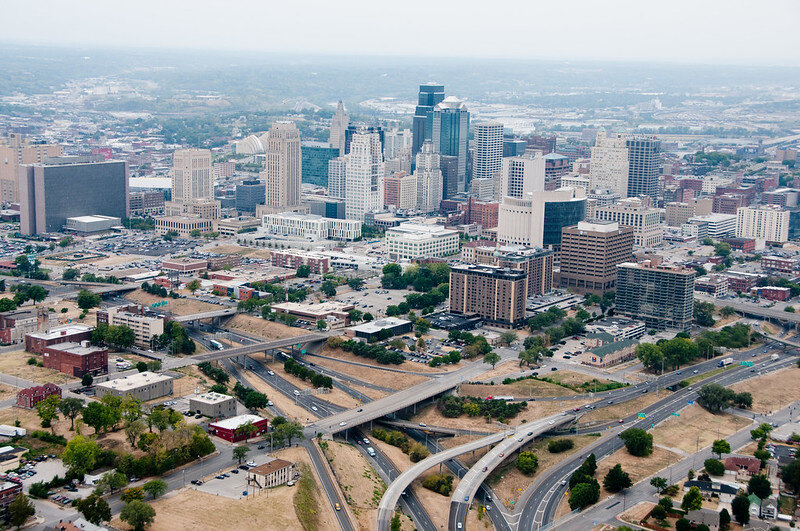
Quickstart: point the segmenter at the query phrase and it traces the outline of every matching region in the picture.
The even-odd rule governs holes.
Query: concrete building
[[[493,255],[493,261],[488,265],[495,265],[502,268],[523,271],[526,276],[526,296],[530,297],[551,292],[553,285],[553,274],[554,252],[550,250],[517,246],[497,246]]]
[[[247,439],[258,437],[268,431],[269,420],[255,415],[245,414],[210,423],[208,426],[208,432],[230,442],[236,442]],[[247,433],[242,430],[242,427],[249,424],[253,424],[254,430]]]
[[[237,407],[235,398],[229,395],[213,392],[207,392],[205,393],[196,395],[189,398],[189,411],[211,418],[225,418],[235,416]]]
[[[328,195],[333,198],[337,198],[346,199],[346,168],[349,157],[345,156],[341,156],[328,161]]]
[[[398,172],[393,175],[384,177],[384,206],[391,207],[402,210],[415,210],[417,207],[417,174],[408,175],[402,172]]]
[[[457,157],[457,193],[465,192],[468,188],[467,177],[467,157],[468,147],[469,113],[465,104],[456,97],[451,96],[445,98],[434,106],[432,114],[432,127],[431,140],[435,150],[443,155]]]
[[[507,196],[518,199],[525,199],[530,193],[543,191],[545,186],[545,159],[539,152],[520,156],[503,158],[501,164],[500,174],[498,179],[499,185],[496,199],[500,200]]]
[[[618,264],[628,261],[632,258],[634,231],[631,227],[621,227],[615,222],[595,221],[597,222],[580,222],[576,225],[562,229],[561,261],[559,283],[560,288],[575,290],[580,293],[592,293],[599,294],[615,289]]]
[[[412,156],[416,156],[425,141],[432,139],[433,119],[433,110],[435,106],[444,100],[445,94],[443,85],[432,83],[426,83],[419,86],[418,101],[412,120],[412,132],[413,136],[412,151]]]
[[[316,196],[308,195],[302,199],[309,207],[309,213],[313,215],[317,215],[328,218],[337,219],[345,219],[345,203],[344,199],[322,196]]]
[[[348,326],[350,322],[348,313],[356,307],[352,304],[347,304],[334,301],[327,301],[316,304],[287,302],[281,303],[271,304],[270,309],[275,313],[292,315],[308,324],[315,326],[319,320],[326,321],[329,329],[339,326]]]
[[[277,121],[271,126],[265,147],[265,168],[262,173],[262,177],[265,183],[265,207],[274,211],[294,208],[300,204],[301,177],[302,167],[300,137],[299,131],[293,122],[285,121]]]
[[[149,216],[163,213],[165,206],[165,198],[163,190],[154,190],[150,191],[134,191],[129,193],[129,210],[131,216]]]
[[[304,238],[342,240],[355,240],[361,237],[361,221],[352,219],[340,219],[324,218],[320,216],[290,212],[275,214],[269,214],[263,217],[262,230],[267,234],[287,236],[296,236]]]
[[[659,210],[650,207],[648,201],[644,201],[639,198],[632,197],[616,203],[596,208],[595,215],[597,220],[616,222],[621,226],[628,226],[634,228],[634,245],[641,247],[655,247],[663,244],[663,225],[661,221],[661,214]]]
[[[485,322],[497,326],[512,328],[520,326],[525,323],[525,304],[527,296],[526,275],[524,271],[481,265],[452,266],[450,276],[450,312],[459,315],[474,314],[483,318]]]
[[[216,220],[213,224],[214,230],[223,238],[234,238],[242,232],[247,232],[255,230],[261,227],[262,223],[261,219],[255,217],[241,216]]]
[[[75,343],[80,343],[91,340],[92,328],[86,325],[76,323],[53,328],[46,331],[26,333],[24,337],[25,341],[25,351],[41,355],[46,347],[68,342]]]
[[[492,121],[488,122],[481,122],[475,123],[473,128],[475,152],[473,163],[472,179],[494,179],[500,171],[503,157],[503,124],[499,122]]]
[[[624,339],[637,339],[645,335],[646,331],[646,327],[643,322],[620,316],[613,316],[600,319],[592,323],[587,326],[587,331],[599,334],[606,334],[612,338],[612,341],[620,341]]]
[[[591,162],[589,176],[590,183],[589,189],[602,189],[615,191],[622,198],[628,197],[629,154],[625,135],[619,134],[611,134],[604,131],[598,131],[595,144],[591,149]]]
[[[214,195],[212,168],[211,162],[212,158],[210,150],[193,148],[176,150],[173,155],[172,182],[172,192],[171,201],[179,203],[188,202],[199,199],[213,199]]]
[[[57,370],[65,374],[79,378],[89,373],[94,376],[108,373],[108,349],[90,345],[90,341],[86,340],[79,343],[70,342],[44,347],[42,353],[44,367]]]
[[[692,197],[687,203],[679,202],[670,202],[665,205],[665,218],[667,226],[679,227],[685,223],[691,218],[697,216],[704,216],[712,213],[713,205],[713,200],[710,198],[697,199]]]
[[[293,250],[273,250],[271,253],[272,266],[295,269],[303,265],[309,266],[311,274],[325,275],[329,270],[330,266],[329,258],[317,253],[310,253]]]
[[[561,181],[563,177],[569,174],[571,170],[571,166],[570,159],[566,156],[555,153],[549,153],[543,157],[545,161],[545,190],[554,190],[564,186]]]
[[[695,271],[691,269],[666,265],[653,265],[649,260],[638,263],[624,263],[617,266],[616,313],[643,321],[649,329],[664,330],[669,329],[689,332],[693,317],[693,298]]]
[[[401,168],[401,171],[405,171],[410,172],[411,168],[410,169],[411,152],[413,144],[413,136],[410,129],[405,129],[401,130],[386,131],[384,141],[384,158],[386,161],[391,160],[397,160],[403,164],[408,160],[408,168]]]
[[[162,236],[168,233],[175,232],[180,238],[187,238],[191,237],[191,233],[196,230],[202,233],[208,233],[213,231],[213,220],[210,218],[204,218],[189,216],[167,216],[161,217],[155,219],[155,230],[156,234]]]
[[[14,500],[22,493],[23,489],[22,482],[19,483],[11,481],[3,481],[0,484],[0,519],[7,522],[9,519],[9,507]],[[16,458],[16,466],[11,469],[19,467],[19,458]],[[11,470],[5,467],[4,466],[4,471]]]
[[[349,116],[346,112],[342,101],[339,100],[336,111],[332,118],[328,141],[332,148],[338,149],[340,155],[345,155],[345,132],[350,122]]]
[[[755,206],[753,207],[742,207],[737,210],[736,237],[741,238],[752,238],[771,242],[784,243],[789,240],[790,211],[773,206]]]
[[[46,383],[40,386],[35,386],[21,390],[17,393],[16,402],[16,406],[24,408],[33,409],[37,403],[42,401],[51,396],[56,396],[60,399],[62,396],[62,389],[58,386],[52,383]]]
[[[242,212],[255,213],[257,205],[264,205],[266,200],[266,191],[265,184],[258,180],[246,180],[241,183],[236,185],[235,192],[235,207],[237,211]]]
[[[201,271],[205,271],[208,267],[208,260],[205,259],[181,257],[181,258],[166,259],[162,261],[162,270],[169,271],[175,271],[185,273],[193,273]]]
[[[725,238],[731,236],[735,233],[737,224],[737,217],[733,215],[712,213],[704,216],[695,216],[688,219],[687,224],[698,226],[697,236],[699,241],[706,238],[719,239]]]
[[[213,199],[201,199],[203,198],[184,201],[165,201],[164,212],[166,216],[182,216],[214,220],[219,219],[221,215],[221,202]]]
[[[45,159],[62,156],[62,149],[60,145],[33,142],[22,134],[12,133],[7,137],[0,139],[0,203],[13,203],[20,202],[19,187],[19,170],[22,165],[45,163]]]
[[[353,326],[348,328],[344,333],[349,337],[353,337],[362,338],[368,341],[372,341],[380,333],[384,331],[389,331],[393,335],[400,335],[408,333],[413,330],[413,326],[410,321],[394,317],[387,317]]]
[[[504,196],[499,208],[497,238],[499,242],[534,247],[559,249],[561,242],[561,232],[563,227],[574,225],[584,219],[586,202],[585,190],[581,188],[561,188],[556,190],[531,193],[520,199],[509,196]]]
[[[100,155],[79,157],[62,157],[47,159],[43,163],[21,166],[19,170],[20,200],[20,229],[23,234],[38,234],[61,231],[69,218],[90,215],[99,215],[120,218],[128,217],[128,204],[129,198],[127,165],[124,161],[104,160]]]
[[[80,233],[88,233],[106,231],[114,227],[122,227],[122,221],[119,217],[115,217],[98,215],[89,215],[87,216],[80,216],[67,218],[64,228],[65,231],[72,231]]]
[[[169,376],[155,373],[149,371],[146,371],[128,376],[96,384],[96,395],[98,399],[108,394],[115,396],[123,397],[129,395],[134,397],[144,402],[172,394],[173,390],[173,378]]]
[[[35,308],[28,308],[26,309],[18,309],[0,313],[0,342],[8,344],[23,342],[26,335],[37,331],[47,319],[46,311],[43,314]]]
[[[417,189],[416,193],[417,197],[417,208],[424,213],[432,213],[438,211],[443,197],[443,178],[440,164],[441,160],[439,153],[435,151],[435,147],[433,143],[429,142],[425,142],[422,147],[416,158],[416,168],[413,175],[416,179]]]
[[[427,257],[441,257],[456,254],[459,250],[459,238],[458,231],[447,229],[440,225],[407,222],[386,230],[386,242],[389,260],[396,261]]]
[[[661,142],[653,137],[635,137],[626,139],[626,145],[628,152],[628,184],[627,197],[649,197],[655,202],[658,198],[658,180],[660,173],[661,160],[660,156],[661,148]]]
[[[247,485],[255,486],[261,489],[275,487],[286,483],[292,480],[298,475],[297,466],[293,463],[280,459],[273,459],[267,463],[248,470],[247,475]]]
[[[729,282],[727,277],[722,275],[707,275],[695,279],[694,287],[695,291],[707,293],[717,298],[727,295],[729,292]]]
[[[164,332],[164,319],[163,317],[147,311],[144,307],[135,305],[129,305],[97,310],[97,323],[105,323],[114,326],[126,326],[132,330],[135,336],[134,345],[140,348],[147,349],[151,349],[151,341],[154,336],[161,336]]]
[[[345,177],[344,196],[346,200],[346,218],[363,222],[366,212],[383,209],[383,179],[385,172],[380,134],[376,132],[365,132],[353,134],[345,165]]]

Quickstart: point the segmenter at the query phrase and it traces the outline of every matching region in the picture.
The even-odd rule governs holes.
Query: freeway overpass
[[[60,281],[61,285],[74,286],[77,288],[86,289],[92,292],[100,295],[104,294],[128,291],[132,291],[140,288],[140,284],[135,283],[110,284],[106,283],[84,282],[78,281]]]
[[[800,324],[800,313],[792,313],[781,310],[783,309],[766,308],[753,303],[735,300],[714,301],[708,300],[725,306],[731,306],[739,313],[749,316],[753,316],[761,318],[793,323],[795,325]],[[704,297],[700,300],[706,300]]]
[[[195,355],[189,358],[183,358],[194,363],[208,362],[233,358],[266,351],[284,348],[299,344],[301,345],[312,342],[325,340],[332,335],[341,333],[338,331],[333,332],[320,332],[262,342],[206,353]]]
[[[427,425],[423,427],[416,423],[405,421],[382,419],[381,418],[380,423],[390,426],[405,429],[414,429],[422,432],[434,434],[458,436],[456,435],[488,435],[491,433],[477,430],[471,430]]]
[[[439,452],[417,463],[402,474],[389,485],[382,498],[378,509],[377,524],[377,531],[388,531],[390,522],[402,492],[422,473],[435,466],[465,453],[497,443],[501,443],[508,437],[516,441],[520,439],[525,443],[547,431],[566,422],[571,422],[575,418],[571,415],[565,416],[560,414],[544,418],[520,425],[508,433],[507,431],[499,432],[459,446]],[[498,454],[498,458],[501,462],[504,458]]]

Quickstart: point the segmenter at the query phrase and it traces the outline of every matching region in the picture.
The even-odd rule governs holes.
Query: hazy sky
[[[205,49],[338,54],[461,56],[558,59],[643,60],[679,62],[800,65],[800,32],[796,29],[800,14],[800,0],[494,0],[263,0],[253,1],[231,0],[138,0],[130,3],[111,0],[27,0],[3,3],[3,41],[45,44]]]

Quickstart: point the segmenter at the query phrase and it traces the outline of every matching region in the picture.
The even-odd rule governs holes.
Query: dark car
[[[557,371],[558,369],[557,367],[553,367],[552,366],[551,371]]]

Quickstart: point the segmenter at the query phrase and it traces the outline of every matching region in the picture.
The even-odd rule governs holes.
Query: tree
[[[351,310],[350,310],[348,314],[350,321],[355,323],[360,322],[363,318],[363,312],[359,310],[355,309]]]
[[[502,332],[499,338],[500,343],[509,346],[517,340],[517,335],[515,331],[510,330],[508,331]]]
[[[762,500],[767,499],[772,493],[771,483],[765,475],[753,475],[748,482],[747,491]]]
[[[93,470],[95,466],[96,458],[99,452],[99,447],[95,441],[86,439],[80,435],[75,435],[67,444],[61,456],[63,463],[74,473],[81,476],[86,472]]]
[[[152,507],[142,501],[135,500],[126,504],[122,509],[120,513],[120,519],[133,527],[135,531],[142,531],[153,522],[156,513]]]
[[[35,408],[40,419],[42,427],[49,427],[53,430],[52,422],[58,418],[58,409],[60,398],[56,395],[52,395],[47,398],[35,404]]]
[[[295,422],[284,422],[279,425],[276,430],[280,435],[283,439],[287,440],[289,446],[291,446],[292,440],[293,438],[297,438],[302,440],[303,436],[303,432],[302,427],[299,423]],[[273,420],[273,426],[274,424],[274,418]]]
[[[733,500],[731,504],[731,509],[735,520],[742,525],[749,523],[750,517],[749,507],[750,503],[749,498],[743,495],[738,495]]]
[[[322,319],[319,320],[318,319],[316,325],[318,330],[323,330],[327,329],[327,325],[328,326],[326,321]]]
[[[704,467],[707,473],[714,476],[720,476],[724,475],[725,469],[725,465],[719,459],[710,458],[705,460]]]
[[[647,369],[651,371],[658,371],[663,367],[664,355],[659,346],[651,343],[641,343],[636,347],[635,351],[638,358]]]
[[[523,451],[519,455],[516,461],[516,466],[524,475],[531,475],[535,473],[538,467],[538,457],[533,452]]]
[[[238,435],[243,435],[246,441],[256,433],[258,429],[250,420],[236,428],[235,433]]]
[[[82,413],[82,417],[85,424],[92,427],[98,433],[115,425],[118,420],[116,413],[108,406],[100,402],[92,401],[84,409]]]
[[[425,319],[420,318],[416,321],[415,326],[415,332],[420,335],[424,335],[430,330],[431,326],[430,322]]]
[[[684,496],[681,503],[681,507],[684,511],[697,510],[702,507],[702,495],[698,487],[694,486],[689,489],[689,490]]]
[[[104,498],[96,494],[92,493],[87,498],[78,500],[76,504],[77,510],[83,515],[85,519],[91,523],[99,526],[104,521],[109,521],[111,517],[110,507]]]
[[[599,492],[600,490],[596,480],[592,480],[594,483],[580,483],[570,490],[569,502],[570,508],[575,509],[582,508],[596,503],[599,499]]]
[[[187,283],[186,287],[193,295],[201,286],[201,282],[197,279],[195,279]]]
[[[310,276],[311,270],[309,266],[304,264],[298,267],[296,271],[296,277],[301,278],[307,278]]]
[[[63,272],[62,276],[62,280],[69,281],[73,280],[79,276],[81,272],[77,269],[73,268],[68,268]]]
[[[35,508],[33,504],[26,495],[20,492],[8,507],[9,519],[9,523],[19,529],[23,525],[27,522],[28,518],[35,514]]]
[[[727,441],[723,440],[715,440],[712,444],[712,452],[717,454],[720,459],[723,453],[730,453],[731,449],[730,445]]]
[[[161,361],[157,360],[151,360],[146,363],[147,370],[153,372],[161,371],[162,365]]]
[[[70,419],[71,423],[70,431],[74,431],[74,419],[82,412],[84,405],[84,401],[83,399],[67,397],[61,400],[58,404],[59,411],[66,417]]]
[[[692,527],[691,522],[686,518],[679,518],[675,523],[675,527],[676,531],[691,531]]]
[[[88,387],[92,385],[93,381],[93,377],[91,374],[87,373],[85,374],[84,374],[81,380],[81,384],[85,387]]]
[[[321,293],[329,297],[332,297],[336,295],[336,285],[332,281],[328,280],[328,281],[323,282],[320,288]]]
[[[666,519],[667,515],[666,509],[660,505],[656,505],[652,510],[650,514],[651,517],[658,521],[662,521]]]
[[[491,365],[494,370],[496,364],[500,361],[500,357],[497,353],[493,352],[488,352],[490,353],[485,354],[483,360],[484,363]]]
[[[656,490],[658,494],[662,493],[664,489],[666,489],[668,485],[667,479],[662,477],[657,476],[650,479],[650,483]]]
[[[707,384],[702,386],[698,392],[698,402],[711,413],[717,413],[729,407],[732,403],[735,395],[734,391],[718,384]]]
[[[241,464],[242,461],[246,456],[249,453],[250,449],[248,446],[239,446],[233,449],[233,458],[237,460],[238,464]]]
[[[626,430],[619,434],[624,441],[627,450],[630,454],[639,457],[646,457],[653,453],[653,436],[642,429],[636,428],[629,428]]]
[[[800,491],[800,459],[794,459],[788,464],[781,468],[781,473],[782,479],[786,484],[790,485],[795,492]]]
[[[725,306],[719,310],[719,314],[723,317],[728,317],[733,315],[737,312],[736,311],[732,306]]]
[[[714,303],[702,302],[695,300],[694,305],[694,320],[701,326],[709,327],[714,325],[713,313],[715,308],[713,304]]]
[[[363,319],[366,322],[370,322],[374,320],[374,318],[372,314],[368,312],[364,314]]]
[[[147,371],[147,363],[143,361],[139,361],[138,363],[137,361],[136,368],[139,373],[141,373]]]
[[[720,526],[719,526],[721,530],[726,530],[731,522],[731,516],[727,509],[723,508],[720,512],[720,516],[719,520]]]
[[[4,312],[9,311],[16,309],[17,305],[12,299],[6,298],[2,298],[0,301],[0,311]]]
[[[77,303],[79,307],[84,310],[88,310],[94,307],[99,306],[102,300],[100,296],[90,291],[82,288],[79,292],[77,299]]]
[[[603,485],[606,490],[613,493],[618,492],[630,487],[632,484],[629,474],[623,471],[619,463],[612,467],[606,475],[603,481]]]
[[[97,483],[97,490],[100,493],[104,492],[106,488],[113,494],[116,491],[126,486],[129,482],[127,476],[120,472],[115,472],[111,471],[103,475]]]
[[[160,496],[166,492],[168,487],[167,483],[160,479],[155,479],[150,481],[149,481],[142,486],[142,489],[147,493],[154,499]]]
[[[144,500],[145,494],[142,487],[131,487],[133,488],[126,489],[121,496],[120,500],[126,503],[135,500]]]
[[[358,278],[351,278],[347,280],[347,282],[348,286],[357,291],[363,288],[364,282],[362,279]]]
[[[127,423],[124,429],[127,438],[131,445],[135,448],[137,440],[145,431],[145,424],[140,420],[136,420]]]

